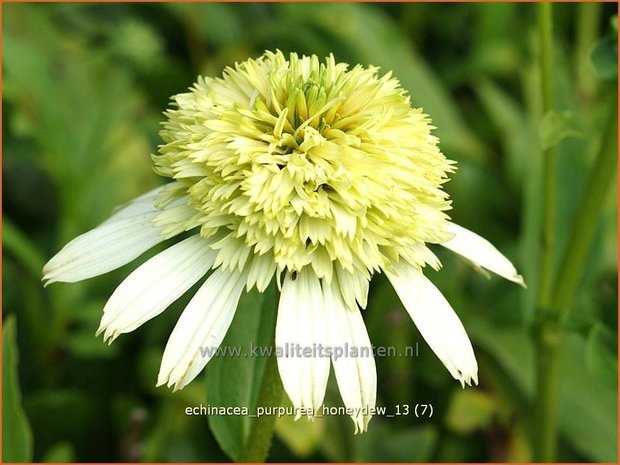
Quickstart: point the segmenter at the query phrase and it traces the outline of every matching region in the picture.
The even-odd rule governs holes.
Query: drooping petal
[[[133,330],[160,313],[183,294],[209,270],[213,264],[216,254],[209,246],[209,242],[197,234],[174,245],[150,259],[130,274],[116,289],[104,307],[104,313],[98,333],[105,331],[105,339],[111,341],[119,335]]]
[[[362,308],[366,308],[369,288],[369,279],[363,273],[357,272],[352,272],[345,270],[340,266],[335,266],[336,274],[341,295],[346,305],[352,308],[356,306],[356,302]]]
[[[300,417],[299,408],[316,413],[322,404],[329,374],[330,360],[325,356],[321,357],[312,349],[320,344],[325,346],[327,341],[326,311],[319,279],[306,268],[298,273],[294,279],[289,273],[285,276],[279,302],[275,336],[276,346],[284,352],[278,358],[278,367],[285,391],[298,411],[296,418]]]
[[[525,287],[523,276],[519,275],[513,264],[488,241],[480,236],[467,229],[453,223],[449,223],[447,229],[454,234],[454,237],[441,245],[458,254],[477,265],[497,274],[524,287]]]
[[[345,406],[355,412],[352,416],[355,426],[355,433],[366,431],[368,423],[371,419],[376,400],[376,368],[371,345],[361,313],[358,308],[346,308],[339,291],[332,286],[324,286],[324,296],[326,309],[329,315],[330,348],[333,352],[332,361],[339,389]],[[351,348],[351,353],[344,352],[346,348]]]
[[[153,224],[160,228],[164,237],[169,238],[173,237],[185,231],[190,230],[200,225],[196,218],[200,216],[194,208],[188,204],[188,198],[184,196],[167,203],[153,220]]]
[[[248,292],[256,285],[258,291],[263,292],[267,287],[271,281],[276,270],[276,264],[272,253],[268,252],[262,255],[257,255],[253,256],[248,267],[248,276],[246,285],[246,289]]]
[[[135,199],[119,210],[99,226],[73,239],[44,266],[43,270],[45,285],[55,282],[76,282],[106,273],[126,264],[165,239],[159,229],[151,222],[159,212],[155,207],[153,202],[162,187],[159,187]]]
[[[471,385],[472,379],[477,385],[477,364],[471,343],[459,318],[440,291],[423,275],[421,271],[408,264],[402,262],[394,266],[396,273],[385,271],[388,278],[392,284],[409,314],[427,343],[450,372],[454,378],[460,381],[462,385],[466,384]]]
[[[156,205],[156,200],[159,194],[165,186],[159,186],[143,194],[116,208],[113,213],[103,224],[112,222],[138,214],[153,211],[157,211]]]
[[[191,300],[180,317],[166,345],[158,378],[158,386],[166,383],[169,387],[174,385],[175,390],[183,388],[199,374],[208,362],[216,353],[232,321],[246,278],[244,274],[227,271],[220,267],[213,272]]]

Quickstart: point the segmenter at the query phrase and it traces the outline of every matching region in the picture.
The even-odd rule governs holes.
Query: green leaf
[[[74,448],[76,457],[98,457],[104,444],[107,440],[104,432],[108,423],[102,421],[104,413],[108,413],[109,406],[102,403],[97,395],[98,387],[94,388],[90,391],[85,389],[67,388],[60,386],[52,388],[42,388],[30,393],[24,399],[24,407],[36,436],[36,445],[37,451],[48,451],[60,442],[70,441]]]
[[[262,294],[254,290],[249,293],[242,295],[232,324],[220,348],[242,348],[242,355],[218,355],[208,364],[206,372],[207,398],[209,405],[221,407],[247,407],[250,415],[255,413],[264,372],[268,356],[253,356],[251,351],[252,347],[262,348],[272,346],[274,338],[276,309],[275,291],[273,284]],[[249,437],[254,419],[247,415],[218,415],[209,417],[209,425],[222,450],[235,461],[239,460]]]
[[[568,438],[574,447],[593,461],[600,462],[617,462],[617,386],[616,379],[608,376],[599,376],[588,369],[586,358],[587,351],[586,342],[581,336],[573,334],[567,336],[563,347],[561,371],[561,379],[565,381],[561,385],[559,415],[561,433]]]
[[[493,325],[481,316],[471,313],[468,318],[463,320],[468,333],[475,346],[482,348],[503,370],[512,380],[514,388],[528,396],[534,392],[534,348],[528,333],[521,329],[508,326]]]
[[[356,435],[352,435],[353,427],[350,418],[342,416],[331,416],[318,419],[324,422],[324,433],[320,443],[322,452],[329,462],[364,462],[369,463],[382,462],[386,463],[407,462],[428,462],[435,450],[439,437],[438,431],[434,424],[425,424],[421,426],[408,427],[380,417],[376,417],[372,419],[367,432]],[[305,419],[300,421],[302,423],[306,423]]]
[[[3,337],[3,352],[2,363],[3,379],[2,400],[3,404],[2,421],[3,433],[2,438],[3,462],[30,462],[32,458],[33,439],[29,423],[21,404],[21,394],[18,381],[18,350],[16,340],[16,321],[14,316],[9,316],[4,320]]]
[[[11,99],[28,128],[27,133],[38,148],[31,156],[48,174],[56,186],[62,211],[60,218],[61,239],[68,240],[79,231],[78,218],[80,223],[100,221],[102,213],[120,200],[127,191],[138,194],[152,179],[151,163],[148,155],[150,145],[135,121],[144,121],[143,103],[133,84],[133,78],[124,58],[113,56],[107,47],[81,46],[79,41],[70,40],[65,27],[54,21],[54,16],[38,6],[22,4],[9,9],[11,19],[7,20],[3,39],[6,51],[4,63],[7,81],[12,88]],[[22,30],[38,31],[36,34],[23,34]],[[113,183],[114,189],[107,189]]]
[[[172,11],[179,16],[185,26],[192,29],[192,32],[200,35],[202,39],[217,46],[225,46],[240,40],[243,36],[244,30],[239,11],[235,6],[225,3],[214,2],[212,3],[165,3],[164,6]],[[217,21],[212,20],[217,17]]]
[[[119,350],[119,346],[113,346],[102,343],[100,339],[93,336],[92,328],[88,328],[72,332],[65,338],[64,342],[65,346],[76,358],[80,358],[93,360],[99,358],[112,358],[118,354]]]
[[[585,354],[587,366],[596,376],[605,378],[609,384],[614,383],[618,375],[618,368],[617,359],[613,354],[613,349],[617,344],[613,332],[602,323],[597,321],[592,326],[588,333],[586,341]]]
[[[484,429],[489,426],[498,407],[495,399],[483,391],[467,389],[468,390],[455,390],[450,400],[445,420],[447,425],[451,430],[461,434],[467,434],[477,430]]]
[[[66,442],[59,442],[50,448],[45,454],[43,458],[42,462],[47,463],[70,463],[75,461],[75,452],[73,447],[70,443]]]
[[[615,462],[617,450],[617,424],[616,420],[617,404],[617,385],[615,377],[604,375],[590,368],[587,361],[588,351],[586,340],[579,334],[567,334],[561,348],[560,386],[558,415],[560,432],[573,447],[592,461],[601,462]],[[481,347],[504,371],[512,380],[512,385],[531,399],[534,392],[534,380],[532,375],[534,367],[534,349],[532,341],[527,332],[513,328],[499,328],[475,316],[464,322],[469,334],[476,345]]]
[[[35,246],[26,235],[19,230],[7,217],[3,217],[3,226],[2,243],[4,250],[13,255],[29,272],[32,276],[40,279],[42,276],[42,270],[44,263],[43,259]]]
[[[277,436],[294,454],[297,458],[304,458],[309,456],[317,450],[323,441],[323,437],[325,430],[325,418],[317,418],[311,421],[304,419],[297,421],[290,415],[284,415],[277,418],[275,427]],[[287,398],[287,404],[282,406],[288,407],[293,406]]]
[[[111,49],[120,56],[126,59],[140,69],[148,72],[161,62],[163,47],[162,39],[150,25],[134,19],[129,19],[122,22],[118,25],[112,38]]]
[[[486,79],[478,79],[472,84],[491,121],[500,133],[499,137],[506,160],[508,175],[516,182],[523,183],[524,177],[528,183],[531,179],[525,175],[536,154],[532,154],[531,148],[537,144],[537,135],[534,125],[530,123],[520,102],[504,89],[493,81]]]
[[[369,431],[363,435],[357,435],[352,440],[355,453],[354,461],[363,462],[425,462],[429,460],[437,441],[437,431],[434,426],[430,425],[408,428],[391,427],[384,422],[378,421],[370,426]]]
[[[595,45],[590,58],[596,74],[598,78],[605,81],[615,79],[617,76],[617,68],[618,64],[617,57],[617,38],[607,37],[597,42]]]
[[[561,112],[551,111],[544,115],[540,124],[539,130],[542,149],[547,149],[556,145],[564,138],[572,136],[583,136],[577,125],[575,114],[571,111],[565,111]]]

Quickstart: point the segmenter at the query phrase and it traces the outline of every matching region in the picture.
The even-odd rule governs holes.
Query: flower
[[[44,268],[45,282],[74,282],[108,272],[131,261],[161,241],[191,230],[192,235],[151,258],[124,279],[106,303],[99,331],[109,343],[159,314],[204,276],[211,273],[184,310],[166,345],[157,384],[181,389],[197,376],[209,360],[199,348],[220,345],[232,320],[241,293],[255,287],[262,293],[275,276],[281,291],[275,333],[276,345],[371,347],[361,313],[366,306],[369,282],[374,273],[385,273],[426,341],[453,376],[463,384],[477,383],[477,364],[469,339],[457,315],[440,292],[421,272],[426,265],[438,270],[440,263],[427,244],[440,244],[484,268],[522,285],[523,281],[510,262],[483,238],[449,221],[450,201],[442,186],[456,167],[440,152],[428,115],[410,105],[410,98],[390,72],[380,77],[378,67],[349,66],[329,56],[322,62],[315,56],[283,55],[279,50],[225,69],[222,78],[201,78],[189,92],[176,95],[161,132],[164,143],[153,158],[156,173],[173,181],[130,202],[101,225],[69,242]],[[375,403],[376,371],[373,357],[331,357],[344,405],[352,410],[356,431],[366,429]],[[278,366],[285,390],[296,408],[317,411],[322,404],[330,369],[329,357],[278,357]]]

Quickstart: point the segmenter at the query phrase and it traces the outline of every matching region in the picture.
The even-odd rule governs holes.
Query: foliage
[[[14,314],[5,321],[2,335],[3,341],[3,359],[2,363],[3,369],[2,375],[3,383],[3,412],[2,423],[5,433],[2,438],[3,462],[27,462],[31,460],[32,452],[32,433],[21,404],[21,395],[17,378],[18,349],[16,345],[15,334],[16,323]]]

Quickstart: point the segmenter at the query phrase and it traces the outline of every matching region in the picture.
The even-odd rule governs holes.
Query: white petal
[[[270,252],[261,255],[254,255],[248,267],[248,276],[246,285],[246,289],[248,292],[256,285],[259,292],[264,292],[271,281],[276,270],[276,263],[272,253]]]
[[[328,324],[319,280],[307,266],[292,279],[289,273],[285,276],[279,303],[275,337],[276,347],[284,352],[278,358],[278,368],[285,390],[296,409],[303,409],[316,414],[323,402],[330,366],[329,357],[319,357],[316,350],[311,350],[321,344],[325,346],[328,338],[326,325]],[[296,418],[301,416],[298,410]]]
[[[137,214],[105,223],[73,239],[43,267],[45,285],[55,282],[75,282],[103,274],[118,268],[128,263],[164,239],[158,228],[150,222],[157,215],[157,211]]]
[[[223,339],[232,321],[243,288],[245,284],[245,276],[238,273],[233,273],[218,267],[202,286],[184,310],[169,339],[165,349],[158,378],[158,386],[165,384],[181,389],[196,377],[215,354]]]
[[[443,246],[462,256],[473,263],[482,267],[520,285],[525,287],[524,281],[510,261],[502,254],[487,240],[469,230],[453,223],[449,223],[447,229],[454,234],[454,237],[448,241],[441,244]]]
[[[192,206],[188,205],[188,198],[184,196],[166,205],[154,219],[153,223],[160,228],[164,237],[168,238],[173,237],[185,231],[192,229],[198,225],[196,217],[201,215]]]
[[[355,412],[352,416],[355,426],[355,433],[365,431],[372,415],[376,400],[376,369],[371,345],[360,310],[356,306],[352,308],[347,308],[341,298],[340,291],[332,286],[324,286],[324,295],[326,308],[330,318],[328,325],[330,332],[330,347],[334,352],[332,360],[339,389],[345,406]],[[348,349],[357,352],[358,356],[350,356]],[[338,358],[337,350],[342,350],[343,354]]]
[[[385,271],[387,276],[394,287],[403,304],[425,340],[455,379],[459,380],[464,387],[465,382],[470,385],[472,380],[477,384],[477,364],[471,344],[463,326],[457,315],[440,291],[417,269],[408,264],[402,262],[395,266],[396,274]]]
[[[106,273],[127,264],[155,245],[187,228],[178,228],[171,232],[171,227],[157,223],[157,218],[170,210],[179,211],[179,206],[188,203],[186,198],[178,199],[161,208],[155,206],[158,197],[163,190],[178,183],[172,183],[156,188],[134,199],[117,210],[112,216],[95,228],[73,239],[43,267],[45,286],[54,282],[76,282]]]
[[[105,331],[105,340],[112,340],[120,334],[129,332],[160,313],[183,294],[209,270],[215,258],[216,252],[210,249],[208,240],[196,235],[174,245],[150,259],[129,275],[116,289],[104,307],[104,313],[98,333]]]
[[[55,282],[74,282],[86,279],[106,273],[122,266],[136,258],[144,252],[165,239],[152,221],[159,212],[154,205],[154,201],[161,190],[160,186],[133,200],[119,209],[108,219],[97,227],[77,237],[71,241],[46,264],[43,269],[45,285]]]
[[[155,200],[164,186],[159,186],[144,194],[115,209],[114,213],[103,224],[112,222],[139,214],[148,212],[157,211],[155,204]]]
[[[360,306],[361,308],[365,308],[367,304],[367,300],[369,288],[369,280],[361,273],[348,271],[339,266],[335,266],[340,292],[346,305],[352,308],[356,306],[356,301]]]

